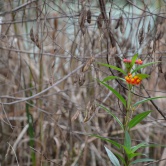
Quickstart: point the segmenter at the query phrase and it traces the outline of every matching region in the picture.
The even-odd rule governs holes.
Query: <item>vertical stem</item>
[[[128,85],[128,90],[127,101],[126,116],[124,120],[124,139],[125,137],[126,130],[129,134],[128,122],[129,124],[130,117],[132,113],[131,104],[132,95],[131,92],[132,86],[130,85]],[[124,153],[124,158],[126,162],[127,166],[131,165],[130,164],[130,162],[127,155]]]
[[[127,107],[126,112],[127,110],[125,119],[124,123],[125,131],[128,131],[128,124],[130,117],[130,116],[132,112],[130,111],[132,111],[131,108],[131,89],[132,89],[131,85],[128,85],[128,92],[127,103]]]

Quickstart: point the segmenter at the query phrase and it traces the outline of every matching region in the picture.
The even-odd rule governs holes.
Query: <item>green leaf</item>
[[[127,165],[124,158],[120,155],[117,153],[114,154],[121,160],[121,162],[126,166],[127,166]]]
[[[105,86],[107,88],[114,93],[114,96],[115,94],[117,98],[122,102],[125,107],[126,107],[126,100],[114,89],[104,82],[102,81],[98,81]]]
[[[105,78],[104,77],[103,82],[104,82],[115,79],[119,79],[123,81],[125,81],[125,79],[115,76],[109,76]]]
[[[135,157],[137,156],[141,156],[143,154],[141,153],[132,153],[128,155],[128,159],[130,160]]]
[[[148,98],[137,102],[132,106],[134,107],[138,106],[138,105],[151,100],[155,100],[161,98],[166,98],[166,96],[161,96],[163,97],[156,97]]]
[[[142,147],[146,147],[148,144],[145,142],[143,142],[135,146],[131,147],[132,152],[134,152],[138,150],[138,149]]]
[[[152,62],[141,65],[134,69],[131,73],[132,74],[136,72],[142,68],[144,68],[153,64],[161,62],[159,61],[155,62]]]
[[[138,148],[140,148],[138,145],[143,144],[140,146],[143,147],[148,147],[152,148],[157,147],[166,147],[166,145],[156,144],[148,144],[144,142],[145,143],[141,143],[137,145],[137,146],[133,146],[131,149],[131,151],[135,150],[134,147],[135,148],[138,146],[137,150],[136,148],[137,151]]]
[[[166,147],[166,145],[154,144],[147,144],[149,145],[145,145],[145,147]]]
[[[125,135],[124,146],[128,149],[132,148],[131,147],[131,139],[129,134],[128,131],[125,131]]]
[[[142,162],[151,162],[152,161],[153,162],[157,160],[146,158],[144,159],[138,159],[130,163],[133,164],[134,164]]]
[[[113,117],[119,124],[122,130],[124,130],[123,124],[121,122],[118,118],[118,117],[115,116],[109,109],[102,105],[100,105],[106,112],[112,116],[113,116]]]
[[[119,160],[117,158],[108,148],[104,146],[108,156],[109,157],[111,162],[112,162],[114,166],[120,166]]]
[[[123,145],[122,144],[122,148],[126,151],[124,152],[128,155],[132,153],[131,149],[130,149],[127,147]]]
[[[121,144],[117,143],[117,142],[104,137],[97,135],[90,135],[100,139],[104,141],[106,141],[112,144],[118,148],[120,149],[121,148]]]
[[[139,123],[147,116],[148,116],[149,113],[153,111],[147,111],[142,113],[141,113],[135,116],[128,124],[129,129],[133,128],[135,126]]]
[[[126,72],[129,73],[130,73],[130,72],[132,68],[132,64],[130,63],[125,63]]]
[[[127,75],[127,73],[123,70],[122,69],[112,65],[107,64],[99,63],[100,65],[111,68],[120,72],[124,74],[125,75]]]
[[[147,74],[138,74],[136,75],[142,79],[148,78],[150,76]]]
[[[138,52],[137,54],[135,54],[132,58],[131,62],[132,66],[134,65],[136,60],[138,56]]]

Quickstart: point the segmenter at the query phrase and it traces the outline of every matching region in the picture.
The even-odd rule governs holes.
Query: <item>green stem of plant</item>
[[[128,122],[129,124],[131,113],[132,115],[131,104],[132,96],[131,89],[132,91],[132,86],[130,85],[128,85],[128,90],[127,101],[126,116],[124,122],[124,139],[125,137],[125,132],[127,131],[129,134]],[[130,164],[130,162],[126,154],[124,152],[124,158],[126,162],[126,165],[129,166]]]
[[[128,85],[128,92],[127,105],[126,114],[124,126],[125,131],[128,131],[129,133],[128,129],[128,125],[130,118],[131,112],[132,114],[131,109],[131,96],[132,98],[131,94],[132,95],[131,91],[132,87],[131,85]]]

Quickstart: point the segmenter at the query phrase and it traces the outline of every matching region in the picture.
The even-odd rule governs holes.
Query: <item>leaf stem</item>
[[[130,130],[128,126],[129,120],[130,122],[130,117],[132,113],[132,107],[131,109],[132,101],[131,103],[132,97],[132,92],[131,94],[132,89],[132,85],[128,84],[128,90],[127,99],[126,114],[124,122],[124,139],[125,137],[125,133],[128,132],[129,134],[129,130]],[[130,161],[127,154],[125,152],[124,154],[124,158],[126,162],[126,165],[129,166],[130,165]]]
[[[131,108],[131,99],[132,95],[131,91],[132,89],[132,85],[128,85],[128,89],[127,102],[126,114],[124,126],[125,131],[128,131],[128,124],[130,119],[131,111],[132,113]]]

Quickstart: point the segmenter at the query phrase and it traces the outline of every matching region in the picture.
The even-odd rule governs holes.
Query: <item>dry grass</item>
[[[99,134],[122,142],[122,132],[112,117],[108,116],[106,112],[98,107],[98,103],[106,105],[118,116],[122,119],[126,115],[122,107],[112,94],[96,81],[112,74],[109,70],[99,65],[98,62],[110,63],[120,67],[124,67],[120,59],[132,56],[135,52],[139,52],[140,56],[143,60],[148,62],[162,60],[162,64],[150,67],[144,72],[150,74],[151,78],[143,82],[143,86],[136,88],[137,96],[133,99],[137,100],[147,96],[166,96],[166,68],[165,63],[166,59],[165,52],[165,27],[164,14],[161,21],[150,12],[144,12],[139,19],[132,19],[118,16],[112,11],[111,16],[112,24],[108,23],[109,18],[103,12],[98,19],[101,10],[104,11],[102,4],[104,1],[100,0],[99,3],[89,3],[85,1],[30,1],[32,2],[6,0],[4,3],[4,10],[10,12],[4,13],[0,42],[0,111],[0,163],[5,166],[10,165],[30,165],[37,166],[41,165],[80,166],[106,166],[110,164],[103,145],[108,143],[96,138],[89,136],[89,134]],[[163,116],[166,116],[166,111],[165,98],[151,103],[147,103],[138,108],[137,112],[141,112],[147,110],[153,110],[152,114],[143,123],[132,130],[133,140],[133,144],[143,141],[166,145],[166,122]],[[166,159],[166,147],[157,147],[155,148],[147,148],[142,152],[146,154],[151,158],[158,160]],[[118,82],[110,82],[110,85],[118,90],[125,96],[125,89]],[[146,25],[148,16],[146,14],[155,20],[155,24],[148,29]],[[90,24],[86,22],[86,12],[91,9],[91,20],[88,12],[88,17]],[[127,39],[124,35],[128,33],[127,26],[131,26],[130,33]],[[166,164],[164,160],[156,163],[161,166]],[[148,11],[148,8],[144,6],[142,9]],[[144,30],[143,35],[141,31],[141,25]],[[160,12],[165,12],[164,6]],[[118,152],[114,147],[112,152]],[[111,5],[108,2],[106,6]],[[106,146],[111,148],[110,144]],[[120,73],[113,73],[117,75]]]

